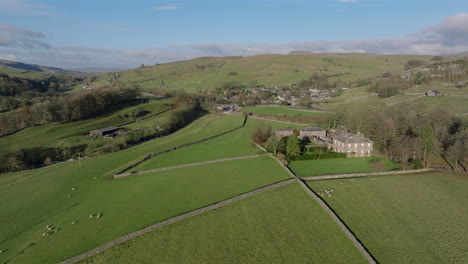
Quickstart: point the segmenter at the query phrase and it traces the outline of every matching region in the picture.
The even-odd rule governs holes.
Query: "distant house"
[[[335,152],[343,153],[347,153],[347,157],[370,157],[373,149],[373,141],[364,137],[361,133],[353,134],[345,131],[341,131],[332,137],[332,147]]]
[[[111,137],[116,136],[118,131],[123,128],[117,127],[105,127],[107,128],[103,128],[90,131],[90,136],[95,137]]]
[[[240,107],[236,105],[231,105],[219,104],[212,107],[218,110],[227,111],[237,111],[241,108]]]
[[[323,140],[326,139],[326,132],[324,129],[317,127],[308,127],[300,130],[299,138],[303,141],[306,137],[307,138],[310,140],[311,140],[315,137]]]
[[[434,90],[429,90],[424,94],[427,96],[442,96],[442,93],[438,92],[440,91]]]

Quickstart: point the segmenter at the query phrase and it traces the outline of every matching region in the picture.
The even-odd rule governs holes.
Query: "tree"
[[[300,144],[299,139],[295,136],[293,135],[288,137],[286,149],[286,154],[287,154],[291,156],[299,155],[300,153]]]
[[[428,167],[430,163],[431,160],[439,154],[440,154],[440,149],[438,143],[437,145],[437,140],[434,136],[434,132],[432,127],[428,124],[426,124],[421,128],[419,132],[419,136],[421,140],[422,145],[421,143],[422,156],[424,167]]]
[[[284,143],[281,139],[274,135],[273,135],[269,137],[265,144],[267,151],[272,152],[276,157],[277,152],[282,151],[280,150],[284,149]]]

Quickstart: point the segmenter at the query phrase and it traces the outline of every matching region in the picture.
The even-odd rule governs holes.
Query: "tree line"
[[[411,167],[430,167],[437,159],[444,158],[452,168],[466,168],[468,161],[468,121],[439,108],[427,108],[421,104],[413,103],[396,107],[384,108],[379,105],[370,105],[366,107],[352,108],[343,108],[335,115],[329,119],[329,126],[336,128],[343,127],[355,133],[361,132],[374,141],[374,145],[381,153],[399,164],[404,169]]]
[[[51,97],[40,97],[33,100],[31,104],[24,106],[12,111],[0,114],[0,122],[2,125],[0,128],[0,134],[7,133],[19,129],[32,126],[41,125],[57,122],[66,122],[89,118],[97,116],[105,112],[111,106],[131,101],[138,97],[140,94],[138,87],[132,85],[113,88],[97,89],[90,91],[76,93],[70,96],[63,94]]]

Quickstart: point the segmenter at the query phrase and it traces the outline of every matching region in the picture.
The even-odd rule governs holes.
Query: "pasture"
[[[297,184],[297,182],[283,187],[250,197],[222,208],[214,210],[151,232],[113,247],[80,263],[108,263],[259,263],[361,263],[366,262],[354,247],[350,241],[331,219]]]
[[[132,171],[139,171],[165,167],[204,161],[227,158],[249,155],[253,155],[262,152],[257,148],[252,146],[250,142],[250,137],[252,133],[257,127],[269,125],[273,129],[288,127],[291,125],[249,118],[245,126],[233,132],[211,140],[184,148],[159,156],[153,158],[132,169]],[[243,117],[236,115],[223,116],[216,122],[216,127],[225,129],[218,132],[223,132],[228,129],[236,127],[242,124]],[[299,125],[292,125],[299,128],[304,127]],[[214,135],[214,132],[206,135]]]
[[[78,169],[76,162],[65,163],[33,171],[22,172],[23,178],[16,177],[20,173],[2,175],[0,198],[0,238],[0,248],[8,250],[0,256],[0,262],[19,263],[53,263],[91,249],[113,239],[144,227],[178,215],[288,178],[288,176],[273,159],[266,157],[225,162],[178,169],[113,180],[106,178],[100,178],[112,162],[113,155],[104,155],[91,159],[83,160],[83,169]],[[52,234],[43,236],[48,225],[53,225]]]
[[[132,113],[139,110],[150,113],[158,112],[169,108],[165,99],[160,101],[152,101],[142,104],[136,102],[119,105],[108,113],[98,117],[80,121],[58,124],[51,124],[27,128],[19,132],[12,135],[0,138],[0,146],[1,144],[0,154],[4,154],[24,148],[32,148],[37,147],[48,148],[52,148],[60,144],[68,146],[85,146],[90,143],[107,142],[110,139],[98,139],[94,142],[87,136],[90,130],[101,128],[109,126],[114,126],[134,120]]]
[[[371,164],[373,160],[377,159],[381,161],[382,165],[382,171],[389,171],[398,167],[390,161],[382,158],[377,158],[345,158],[329,159],[317,160],[295,161],[291,162],[288,166],[296,175],[300,177],[321,175],[334,174],[357,173],[362,173],[375,172]]]
[[[165,85],[170,85],[171,89],[184,90],[193,92],[221,87],[226,83],[235,81],[245,85],[268,85],[272,86],[283,85],[291,85],[291,83],[309,78],[315,72],[331,75],[338,74],[330,80],[349,81],[364,78],[374,77],[385,71],[402,71],[404,62],[413,59],[429,61],[432,56],[397,55],[353,54],[326,54],[304,55],[289,55],[270,54],[246,57],[204,57],[191,60],[159,64],[122,72],[119,81],[136,83],[146,88],[152,88],[161,85],[163,80]],[[103,74],[95,83],[102,85],[109,85],[110,74]]]
[[[462,263],[468,263],[468,209],[466,205],[468,201],[468,177],[464,175],[440,172],[410,175],[380,176],[366,178],[344,179],[317,181],[311,181],[307,183],[316,193],[327,189],[334,189],[332,197],[324,196],[324,200],[331,206],[376,258],[379,263],[419,263],[423,264]]]

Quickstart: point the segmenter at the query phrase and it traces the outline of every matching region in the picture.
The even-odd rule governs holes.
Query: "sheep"
[[[90,218],[94,217],[94,215],[89,215],[89,219]]]
[[[43,233],[42,236],[48,236],[50,234],[47,232],[45,233]]]
[[[72,221],[72,224],[75,224],[76,222],[77,221]]]
[[[68,194],[69,199],[72,195],[70,194]]]

